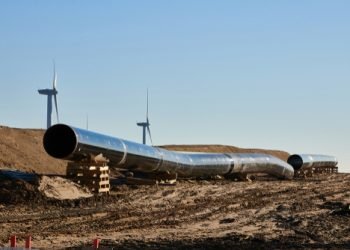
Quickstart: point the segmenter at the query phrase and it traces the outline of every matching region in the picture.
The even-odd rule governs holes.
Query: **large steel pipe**
[[[46,152],[53,157],[61,159],[76,161],[82,160],[90,155],[95,155],[102,154],[109,159],[109,166],[146,172],[163,172],[176,173],[180,176],[187,177],[191,177],[221,175],[228,175],[238,173],[266,173],[281,178],[289,179],[293,177],[294,171],[290,165],[283,161],[270,155],[262,154],[235,154],[213,153],[184,153],[167,150],[116,138],[62,124],[58,124],[49,128],[45,133],[43,142]]]
[[[294,170],[307,169],[307,168],[318,167],[336,167],[338,163],[336,157],[332,156],[325,155],[305,154],[294,154],[290,156],[289,157],[287,161],[289,164],[293,166]]]

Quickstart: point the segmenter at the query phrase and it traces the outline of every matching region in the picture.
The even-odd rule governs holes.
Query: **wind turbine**
[[[39,94],[43,95],[47,95],[47,128],[51,127],[52,109],[52,95],[54,98],[55,105],[57,120],[57,122],[59,122],[58,107],[57,100],[57,96],[58,92],[56,86],[57,88],[57,76],[55,68],[55,62],[53,65],[54,74],[53,79],[53,84],[52,89],[40,89],[38,90]]]
[[[147,90],[147,100],[146,117],[146,122],[139,122],[138,121],[137,126],[139,126],[143,128],[143,132],[142,139],[143,144],[146,144],[146,128],[148,133],[152,146],[153,144],[151,135],[150,126],[148,115],[149,98],[148,95],[148,88]]]

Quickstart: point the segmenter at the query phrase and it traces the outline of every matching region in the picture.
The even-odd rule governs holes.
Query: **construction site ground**
[[[33,248],[46,249],[78,249],[92,245],[92,239],[101,238],[101,246],[111,249],[281,249],[350,249],[350,174],[339,173],[315,175],[311,177],[289,180],[278,180],[263,176],[251,181],[237,181],[221,179],[203,180],[178,180],[176,185],[155,185],[141,186],[120,184],[113,185],[109,195],[91,196],[87,190],[76,185],[63,178],[66,162],[53,159],[45,155],[41,145],[43,130],[22,130],[0,127],[0,167],[7,168],[13,167],[23,171],[34,172],[42,174],[39,181],[31,184],[20,180],[0,180],[0,247],[9,246],[8,240],[11,235],[17,235],[19,246],[24,245],[25,236],[31,235],[33,240]],[[284,160],[289,154],[282,151],[251,150],[217,145],[215,146],[190,146],[186,149],[191,151],[244,152],[269,152]],[[172,149],[185,150],[184,146],[168,146]]]
[[[123,185],[115,186],[109,196],[97,196],[86,198],[63,200],[48,198],[36,189],[35,185],[10,181],[3,182],[1,188],[0,224],[1,228],[0,241],[3,246],[8,245],[9,236],[14,234],[24,242],[25,236],[32,235],[34,248],[61,248],[90,246],[93,238],[100,238],[103,246],[116,247],[120,249],[156,249],[160,248],[185,249],[231,248],[246,249],[269,249],[274,248],[303,249],[307,248],[350,249],[350,174],[332,174],[290,181],[270,180],[257,180],[250,182],[237,182],[226,180],[181,180],[174,186],[131,186]],[[12,193],[6,195],[6,190]]]

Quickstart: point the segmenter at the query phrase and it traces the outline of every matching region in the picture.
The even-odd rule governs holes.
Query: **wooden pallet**
[[[317,167],[314,169],[314,173],[329,174],[334,173],[338,173],[338,167]]]
[[[338,173],[338,167],[327,167],[321,166],[323,167],[317,167],[311,168],[304,170],[299,170],[295,172],[295,177],[311,177],[315,174],[329,174]]]
[[[79,163],[72,162],[68,163],[66,173],[68,178],[81,185],[88,187],[92,192],[99,193],[110,193],[109,171],[109,167],[104,164],[100,166],[91,166],[84,163]]]

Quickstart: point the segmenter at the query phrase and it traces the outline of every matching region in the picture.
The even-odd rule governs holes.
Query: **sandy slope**
[[[39,173],[52,173],[61,174],[65,173],[66,162],[64,161],[54,159],[46,154],[42,145],[42,141],[44,130],[26,129],[19,129],[0,126],[0,168],[14,168],[20,170],[32,172],[33,171]]]

